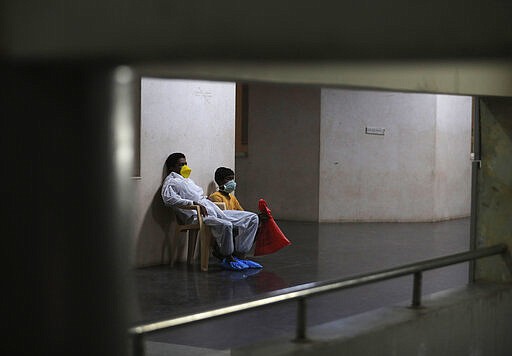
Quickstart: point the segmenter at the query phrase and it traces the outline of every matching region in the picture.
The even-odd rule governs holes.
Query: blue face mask
[[[224,188],[223,191],[229,194],[230,193],[232,193],[236,188],[236,182],[233,180],[231,180],[224,184]]]

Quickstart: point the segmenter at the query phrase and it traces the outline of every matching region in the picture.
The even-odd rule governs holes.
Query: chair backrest
[[[197,218],[191,223],[182,222],[178,212],[176,210],[175,212],[177,228],[178,230],[182,231],[194,229],[201,229],[203,226],[203,221],[199,206],[195,205],[191,205],[180,208],[180,209],[189,210],[195,210],[196,212],[196,216]]]
[[[176,224],[176,232],[178,233],[183,231],[198,230],[193,233],[193,238],[188,240],[188,251],[187,260],[189,264],[191,264],[195,253],[197,238],[198,233],[201,237],[201,271],[208,271],[208,263],[212,238],[211,234],[203,222],[203,218],[200,212],[200,207],[197,205],[192,205],[181,208],[188,210],[196,210],[197,218],[192,224],[180,224],[177,210],[175,213],[177,219]],[[226,210],[226,205],[222,202],[213,202],[222,210]],[[169,255],[173,256],[172,246],[169,242]]]
[[[179,208],[186,210],[196,210],[196,218],[194,222],[188,223],[182,221],[178,212],[179,211],[175,211],[176,221],[176,226],[177,230],[181,231],[197,229],[198,230],[202,229],[204,225],[202,216],[200,213],[200,209],[198,205],[190,205]],[[226,206],[224,202],[213,202],[222,210],[226,210]]]

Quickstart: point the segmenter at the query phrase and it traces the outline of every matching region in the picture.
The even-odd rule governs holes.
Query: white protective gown
[[[180,206],[192,205],[194,200],[207,208],[208,216],[203,218],[204,223],[210,227],[212,234],[216,240],[220,251],[224,255],[230,255],[235,251],[244,254],[248,252],[253,245],[258,226],[258,218],[257,214],[251,212],[235,210],[222,210],[215,204],[207,199],[202,188],[197,185],[189,178],[185,178],[175,172],[171,172],[164,181],[161,193],[165,205],[175,208],[184,220],[188,223],[193,221],[196,217],[196,212],[192,210],[179,209]],[[233,240],[233,227],[238,228],[238,233]]]

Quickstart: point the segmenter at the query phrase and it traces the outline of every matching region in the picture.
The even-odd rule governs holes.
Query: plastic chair
[[[200,213],[200,209],[198,205],[188,205],[179,209],[196,210],[196,220],[191,224],[180,224],[176,214],[176,220],[175,239],[177,239],[180,233],[185,232],[187,233],[188,243],[187,264],[191,264],[193,263],[197,242],[197,237],[199,234],[200,240],[200,255],[201,271],[208,271],[209,257],[212,244],[212,237],[210,229],[204,224],[202,215]],[[174,243],[169,243],[169,247],[170,265],[174,264],[172,258],[174,250]],[[221,202],[215,202],[215,204],[219,206],[220,209],[225,210],[225,204]]]

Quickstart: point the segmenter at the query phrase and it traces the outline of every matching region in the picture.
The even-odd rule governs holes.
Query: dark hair
[[[182,153],[171,153],[166,160],[165,164],[168,171],[169,171],[176,166],[177,163],[180,158],[185,158],[185,155]]]
[[[222,185],[224,179],[229,176],[234,175],[234,171],[229,168],[225,167],[220,167],[216,169],[214,179],[218,186]]]

